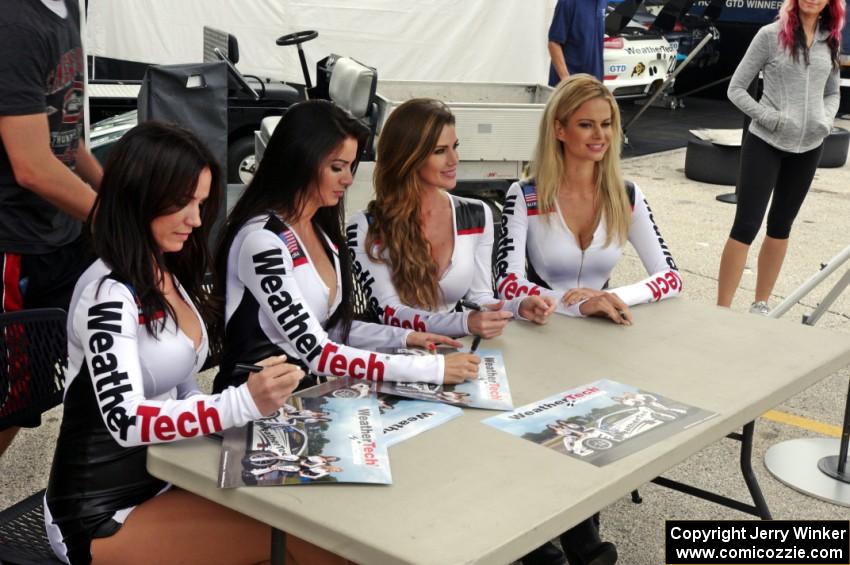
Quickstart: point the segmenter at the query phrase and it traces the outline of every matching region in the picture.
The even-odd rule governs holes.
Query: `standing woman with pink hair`
[[[742,147],[738,183],[738,201],[735,219],[721,258],[717,304],[729,308],[739,284],[750,246],[760,228],[772,191],[773,197],[767,220],[767,233],[759,253],[755,299],[749,312],[764,315],[769,313],[768,301],[777,279],[786,253],[791,226],[811,185],[822,151],[824,138],[829,134],[839,105],[839,40],[845,17],[845,0],[785,0],[780,10],[779,20],[760,29],[735,72],[728,88],[728,98],[752,120]],[[758,102],[746,90],[759,71],[763,73],[764,93]]]

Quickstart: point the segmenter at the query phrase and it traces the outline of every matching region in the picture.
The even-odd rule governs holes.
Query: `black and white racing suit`
[[[554,210],[546,217],[538,213],[536,187],[532,184],[514,183],[509,190],[506,199],[496,260],[497,293],[503,298],[512,299],[526,295],[545,294],[552,296],[558,303],[558,312],[570,316],[580,316],[580,303],[568,307],[559,301],[566,291],[578,287],[602,289],[622,255],[623,247],[614,239],[609,246],[605,244],[607,230],[604,214],[600,219],[589,246],[582,250],[567,226],[557,203]],[[666,299],[682,293],[683,283],[674,260],[656,225],[650,208],[642,192],[634,183],[626,183],[632,208],[628,239],[635,249],[650,276],[639,282],[607,290],[617,295],[629,306]]]
[[[348,245],[353,261],[353,272],[373,309],[384,324],[458,337],[469,334],[468,321],[469,311],[461,312],[455,308],[459,300],[464,299],[483,305],[495,303],[492,280],[493,218],[489,207],[479,200],[459,197],[443,192],[452,204],[454,236],[452,256],[449,265],[438,281],[444,302],[433,311],[416,308],[402,302],[393,284],[389,259],[384,262],[373,261],[366,252],[365,241],[370,221],[366,212],[361,211],[352,217],[346,231]],[[507,302],[505,307],[517,317],[523,296]]]
[[[326,286],[296,233],[276,215],[271,213],[251,219],[238,232],[228,252],[226,285],[225,344],[221,366],[213,387],[217,391],[244,380],[245,376],[232,374],[235,363],[252,363],[271,355],[286,354],[290,360],[302,363],[307,370],[315,375],[337,377],[348,376],[375,381],[389,380],[443,383],[444,362],[442,355],[413,356],[376,353],[370,349],[405,346],[407,335],[413,330],[356,321],[352,323],[348,344],[340,343],[338,328],[324,328],[325,324],[342,302],[342,289],[338,251],[323,233],[336,272],[337,286],[333,303],[329,305],[330,289]]]
[[[66,375],[63,418],[45,498],[45,522],[52,549],[61,560],[75,564],[91,562],[90,540],[115,534],[134,507],[166,490],[169,486],[146,472],[146,445],[203,435],[242,425],[261,416],[245,384],[212,396],[200,393],[194,375],[207,357],[208,342],[203,322],[192,305],[203,332],[198,350],[170,316],[165,318],[165,326],[155,338],[147,330],[131,287],[113,278],[110,268],[99,259],[83,274],[76,285],[68,313],[68,343],[69,363]],[[192,302],[175,280],[185,301]]]

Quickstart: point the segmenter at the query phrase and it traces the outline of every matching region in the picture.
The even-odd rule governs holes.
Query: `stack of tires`
[[[685,176],[690,179],[706,183],[733,186],[737,183],[740,153],[740,146],[719,145],[705,140],[696,139],[688,141],[685,163]],[[850,131],[843,128],[834,127],[824,142],[824,149],[818,168],[836,168],[841,167],[846,163],[850,141]]]

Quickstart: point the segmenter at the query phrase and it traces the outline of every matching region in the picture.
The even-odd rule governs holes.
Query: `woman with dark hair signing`
[[[499,335],[509,320],[516,316],[543,324],[554,309],[554,301],[547,297],[527,296],[505,303],[494,298],[491,261],[494,238],[492,212],[482,201],[454,196],[449,191],[455,188],[458,158],[454,116],[442,102],[430,99],[413,99],[405,102],[392,112],[383,127],[379,139],[374,179],[376,198],[367,209],[351,218],[347,229],[348,243],[354,262],[355,274],[382,323],[457,336],[472,334],[488,338]],[[456,307],[462,300],[483,306],[482,311],[461,311]]]
[[[210,302],[200,283],[208,265],[207,236],[220,196],[220,172],[212,155],[189,131],[148,121],[127,133],[112,150],[89,222],[98,259],[82,276],[75,287],[68,316],[68,350],[63,419],[45,499],[45,521],[52,548],[61,561],[72,563],[255,563],[269,559],[269,526],[157,480],[146,472],[146,446],[217,432],[268,415],[282,406],[304,373],[280,356],[259,361],[265,367],[242,385],[212,396],[200,392],[194,376],[206,359],[209,341],[203,319]],[[345,561],[294,537],[288,549],[296,561],[332,563]]]
[[[830,132],[840,101],[839,76],[839,44],[845,16],[845,0],[785,0],[780,9],[779,20],[761,28],[754,38],[730,81],[728,96],[733,103],[752,119],[741,149],[737,207],[733,225],[722,254],[718,279],[718,306],[730,307],[745,267],[749,249],[760,227],[772,195],[765,238],[759,251],[755,297],[750,313],[767,315],[770,310],[768,303],[786,254],[791,227],[810,187],[823,150],[823,141]],[[760,101],[753,99],[746,89],[760,72],[764,77],[764,91]]]
[[[373,381],[381,380],[458,383],[477,376],[479,357],[467,353],[421,356],[390,355],[373,352],[377,348],[461,344],[442,335],[353,321],[351,266],[342,232],[343,198],[352,180],[369,131],[333,103],[316,100],[291,106],[277,126],[255,176],[229,216],[217,260],[219,278],[217,292],[225,296],[225,344],[221,370],[215,381],[215,391],[241,381],[232,371],[236,362],[249,363],[273,353],[285,353],[291,360],[299,360],[305,369],[318,376],[348,376]]]

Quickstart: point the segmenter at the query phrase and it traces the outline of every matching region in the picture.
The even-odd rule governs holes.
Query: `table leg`
[[[272,528],[271,533],[271,557],[270,561],[272,565],[285,565],[286,557],[286,533],[276,528]]]
[[[751,464],[752,445],[754,422],[750,422],[743,427],[743,434],[731,433],[727,437],[741,442],[740,468],[744,479],[754,503],[752,505],[687,484],[662,477],[657,477],[651,481],[656,484],[749,514],[753,515],[765,520],[773,519],[762,493]]]
[[[758,515],[762,520],[771,520],[772,517],[759,485],[751,464],[752,450],[752,444],[754,429],[754,420],[744,425],[743,430],[740,464],[742,474],[752,498]]]

